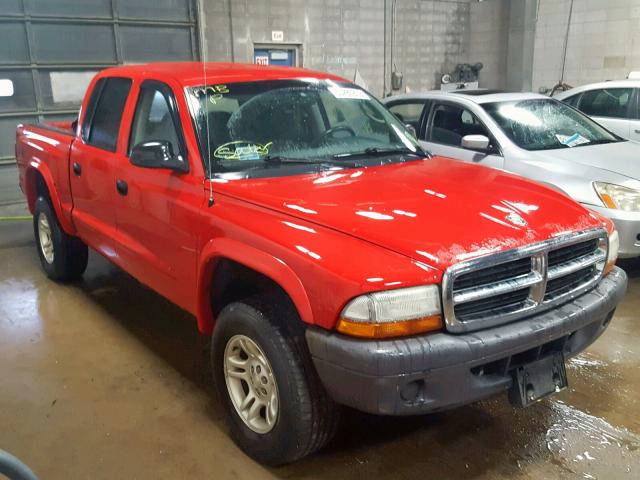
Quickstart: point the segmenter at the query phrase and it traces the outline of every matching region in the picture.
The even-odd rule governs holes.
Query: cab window
[[[177,154],[182,151],[178,133],[168,98],[164,92],[157,86],[147,86],[143,85],[140,92],[132,125],[129,150],[138,145],[143,143],[163,141],[169,142],[173,152]]]
[[[119,129],[124,108],[132,83],[130,79],[113,77],[104,79],[97,83],[88,106],[87,118],[83,132],[84,139],[87,143],[101,149],[112,152],[116,151],[117,142]]]

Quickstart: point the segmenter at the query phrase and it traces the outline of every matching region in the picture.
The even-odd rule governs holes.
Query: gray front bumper
[[[313,361],[322,382],[329,393],[337,402],[366,412],[390,415],[407,415],[435,411],[473,402],[509,389],[512,382],[511,371],[515,367],[561,350],[567,358],[585,349],[606,329],[615,309],[626,291],[627,277],[622,269],[616,268],[592,290],[556,308],[517,322],[467,334],[455,335],[443,332],[414,337],[379,341],[360,340],[317,328],[308,328],[306,338]]]

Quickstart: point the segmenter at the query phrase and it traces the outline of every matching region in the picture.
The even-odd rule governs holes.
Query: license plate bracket
[[[525,407],[537,402],[550,395],[565,389],[568,385],[564,358],[562,354],[557,353],[526,364],[516,368],[512,371],[513,383],[509,391],[509,400],[514,406],[521,407]]]

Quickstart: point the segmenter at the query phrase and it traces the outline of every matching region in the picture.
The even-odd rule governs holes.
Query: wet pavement
[[[42,479],[178,479],[182,478],[251,479],[303,478],[308,479],[390,478],[477,479],[640,479],[640,323],[640,260],[622,264],[630,276],[630,288],[608,331],[584,353],[568,362],[569,389],[526,410],[513,410],[504,396],[444,413],[410,418],[382,418],[346,410],[338,436],[325,450],[292,466],[268,470],[250,460],[229,439],[208,380],[206,342],[197,334],[194,319],[94,254],[82,282],[62,286],[47,280],[39,267],[30,222],[4,222],[0,222],[0,446],[27,462]]]

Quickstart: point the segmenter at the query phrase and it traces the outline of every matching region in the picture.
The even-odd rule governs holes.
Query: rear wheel
[[[67,234],[62,230],[54,211],[46,197],[40,197],[36,200],[33,218],[34,233],[41,265],[49,278],[58,281],[67,281],[79,278],[86,269],[88,261],[88,247],[78,238]]]
[[[255,297],[249,300],[228,305],[218,316],[212,340],[212,367],[220,399],[228,419],[234,441],[251,457],[265,464],[278,465],[293,462],[324,446],[335,433],[339,417],[339,407],[328,397],[317,376],[306,349],[302,324],[293,308],[281,306],[288,302],[276,302],[267,297]]]

